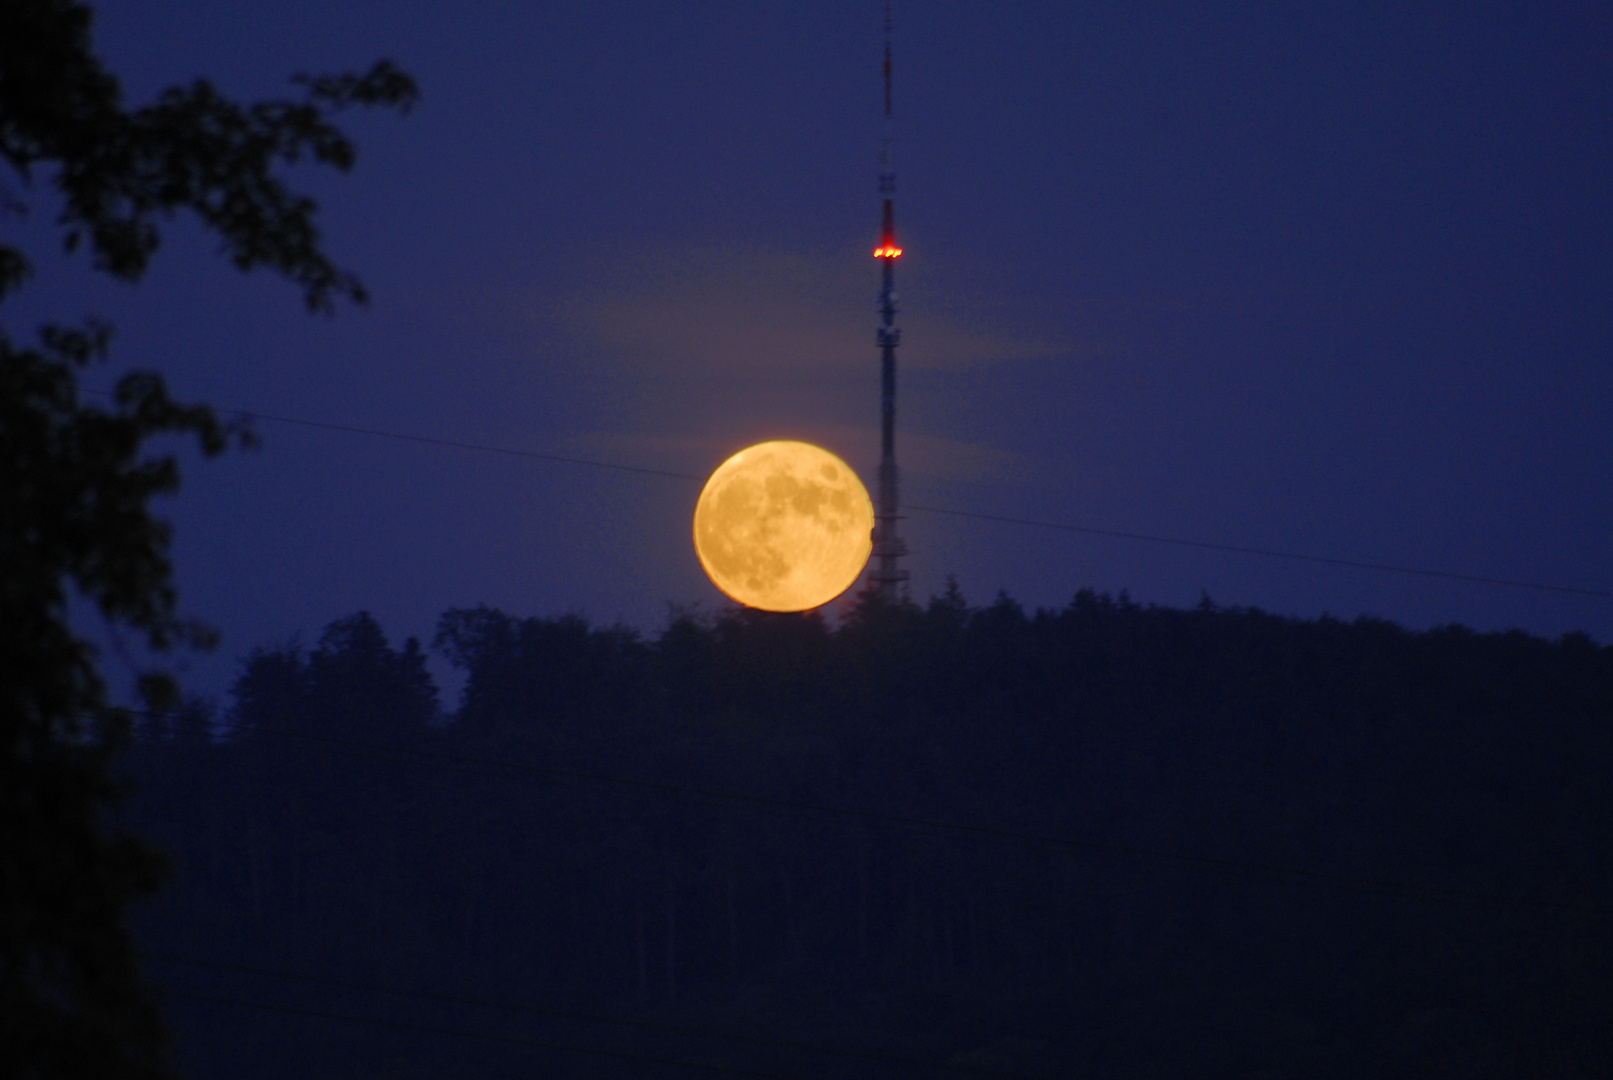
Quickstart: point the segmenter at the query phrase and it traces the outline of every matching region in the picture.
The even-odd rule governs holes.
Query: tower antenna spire
[[[882,286],[878,300],[879,322],[876,338],[881,354],[881,400],[882,448],[873,544],[875,566],[869,577],[871,589],[889,601],[901,599],[908,573],[898,567],[900,558],[907,553],[905,544],[898,534],[898,472],[895,457],[896,350],[901,334],[895,324],[897,298],[893,267],[903,251],[896,243],[893,206],[895,187],[892,122],[892,4],[886,0],[884,13],[883,79],[884,83],[884,129],[880,156],[879,191],[882,198],[881,242],[874,252],[882,267]]]

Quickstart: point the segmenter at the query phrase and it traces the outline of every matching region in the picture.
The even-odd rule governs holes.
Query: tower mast
[[[898,535],[898,478],[894,441],[895,427],[896,351],[901,335],[895,323],[897,297],[894,280],[894,264],[902,252],[895,239],[893,204],[895,185],[893,154],[891,75],[892,71],[892,17],[890,0],[886,0],[884,11],[884,128],[880,157],[879,191],[883,200],[881,242],[874,254],[882,266],[882,286],[878,302],[880,321],[876,339],[881,352],[881,397],[882,451],[872,553],[877,563],[869,578],[872,589],[891,602],[901,598],[908,574],[897,565],[907,548]]]

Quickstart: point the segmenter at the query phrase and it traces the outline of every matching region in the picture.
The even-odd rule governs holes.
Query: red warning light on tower
[[[882,245],[874,250],[874,257],[893,259],[898,257],[903,253],[903,249],[895,245],[892,240],[888,239]]]

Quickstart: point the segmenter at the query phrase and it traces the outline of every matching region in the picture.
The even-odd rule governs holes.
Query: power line
[[[403,433],[236,410],[218,410],[226,414],[318,429],[390,439],[440,447],[476,451],[565,464],[699,482],[705,478],[676,472],[490,445],[464,442]]]
[[[811,819],[838,818],[1063,848],[1098,856],[1138,858],[1189,866],[1202,870],[1288,880],[1292,882],[1358,890],[1380,890],[1425,899],[1503,907],[1531,908],[1606,918],[1613,913],[1596,906],[1559,901],[1478,894],[1395,881],[1210,856],[1195,855],[981,825],[943,821],[887,812],[851,809],[646,780],[604,776],[522,762],[514,762],[261,727],[249,727],[248,732],[329,745],[443,762],[451,766],[533,773],[558,779],[659,794],[686,796],[721,805],[746,806],[761,811]],[[213,728],[228,728],[219,722],[201,719],[177,718],[182,722]]]
[[[670,471],[479,443],[472,443],[364,427],[260,413],[248,410],[218,408],[215,412],[248,420],[263,420],[315,429],[362,435],[439,447],[490,453],[550,462],[699,482],[704,482],[702,477]],[[112,392],[96,389],[81,388],[80,392],[102,397],[113,397]]]
[[[1613,590],[1570,586],[1326,556],[1139,533],[1088,526],[904,503],[901,510],[1073,533],[1258,557],[1499,587],[1613,599]],[[218,409],[222,414],[297,426],[427,445],[701,483],[705,477],[666,470],[476,443],[234,409]],[[83,388],[82,393],[111,397],[110,392]]]
[[[1613,591],[1540,583],[1337,558],[1166,537],[1036,520],[1016,518],[933,507],[904,504],[903,509],[956,517],[1122,539],[1134,540],[1206,550],[1314,563],[1356,569],[1395,573],[1489,585],[1537,590],[1613,599]]]
[[[1038,1080],[1026,1074],[993,1069],[922,1060],[872,1052],[834,1048],[789,1040],[748,1035],[648,1021],[556,1010],[528,1004],[457,996],[428,991],[350,981],[320,976],[141,951],[140,955],[145,959],[226,972],[295,981],[344,989],[411,997],[447,1004],[471,1006],[521,1012],[567,1020],[634,1027],[652,1031],[834,1056],[858,1058],[883,1063],[972,1075],[1003,1077],[1012,1080]]]
[[[374,1026],[548,1050],[589,1055],[650,1064],[698,1069],[765,1080],[808,1080],[799,1076],[675,1059],[635,1053],[577,1046],[521,1037],[493,1035],[487,1033],[440,1027],[298,1007],[287,1006],[178,991],[163,990],[164,997],[247,1008],[309,1018],[331,1019]]]

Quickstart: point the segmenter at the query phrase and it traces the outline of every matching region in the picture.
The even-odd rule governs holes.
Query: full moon
[[[706,483],[695,509],[693,529],[696,552],[709,577],[724,594],[747,606],[778,612],[807,610],[829,602],[855,584],[870,555],[874,513],[868,493],[852,469],[836,455],[808,443],[781,440],[761,443],[740,451],[718,467]]]

